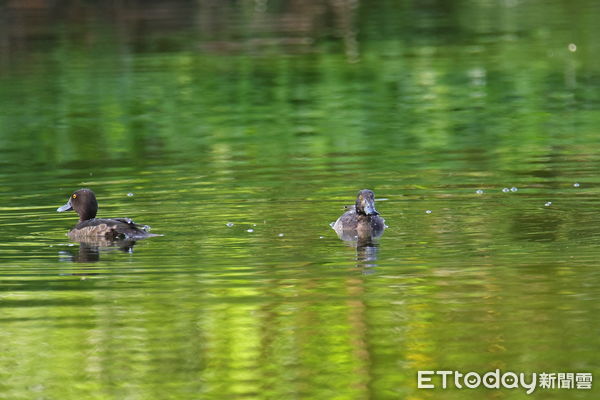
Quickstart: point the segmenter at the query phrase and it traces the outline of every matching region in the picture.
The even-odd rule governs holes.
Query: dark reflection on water
[[[78,250],[64,250],[59,253],[61,261],[80,262],[95,262],[100,260],[101,254],[110,251],[121,251],[127,253],[133,253],[133,248],[136,243],[136,240],[128,239],[110,240],[102,238],[98,238],[97,240],[78,241],[79,245]]]
[[[377,266],[377,261],[379,248],[377,247],[380,245],[372,240],[364,241],[358,240],[356,243],[356,259],[358,263],[357,266],[360,267],[371,268]]]
[[[366,232],[362,231],[337,229],[334,228],[340,240],[344,241],[348,246],[356,248],[356,259],[358,267],[375,267],[377,259],[379,242],[380,237],[384,234],[384,230],[373,232],[370,231]]]

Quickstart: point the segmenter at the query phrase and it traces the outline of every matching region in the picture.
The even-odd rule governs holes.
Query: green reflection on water
[[[186,20],[170,30],[151,29],[143,35],[109,29],[103,24],[48,23],[44,45],[26,39],[26,50],[5,51],[0,78],[0,154],[1,288],[0,393],[2,398],[436,398],[527,397],[523,391],[425,391],[416,389],[416,370],[449,369],[484,372],[497,368],[519,372],[598,372],[598,229],[599,105],[597,4],[578,0],[570,9],[561,2],[527,3],[466,1],[431,5],[360,2],[356,8],[328,10],[333,17],[295,34],[253,21],[257,11],[248,4],[216,21],[239,21],[226,29]],[[131,217],[165,235],[136,243],[132,253],[111,247],[90,253],[64,236],[77,217],[54,213],[72,191],[85,185],[97,191],[101,217]],[[374,189],[389,227],[376,247],[363,248],[339,241],[329,225],[365,186]],[[271,21],[289,21],[288,4],[282,1],[264,17]],[[581,390],[540,393],[545,398],[587,398]],[[301,7],[292,14],[301,17],[326,15]],[[201,1],[188,12],[201,17],[209,13]]]

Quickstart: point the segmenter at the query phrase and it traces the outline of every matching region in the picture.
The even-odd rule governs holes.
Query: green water
[[[590,372],[599,380],[600,244],[600,5],[594,1],[464,1],[448,2],[212,2],[123,5],[113,14],[89,1],[70,13],[2,5],[14,18],[3,29],[0,68],[0,398],[9,399],[596,399],[598,382],[591,389],[538,389],[529,397],[523,389],[417,389],[417,370],[548,372]],[[164,235],[137,242],[129,252],[115,247],[91,248],[69,241],[65,234],[76,221],[76,214],[55,212],[76,188],[93,188],[100,202],[99,217],[130,217]],[[364,187],[375,191],[378,210],[389,227],[376,245],[362,246],[340,240],[329,226]]]

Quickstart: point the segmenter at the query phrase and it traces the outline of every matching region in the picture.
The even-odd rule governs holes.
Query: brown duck
[[[74,192],[69,198],[68,202],[63,206],[57,209],[58,213],[73,210],[79,215],[79,222],[67,235],[76,240],[102,238],[110,240],[123,239],[139,239],[157,235],[149,233],[150,226],[137,224],[128,218],[115,218],[111,219],[99,218],[95,218],[98,210],[98,204],[94,192],[88,189],[81,189]]]
[[[348,211],[338,218],[332,226],[340,238],[344,240],[361,239],[372,239],[381,236],[386,228],[385,221],[379,214],[375,207],[375,197],[373,191],[365,189],[358,193],[356,201],[354,205],[348,207]]]

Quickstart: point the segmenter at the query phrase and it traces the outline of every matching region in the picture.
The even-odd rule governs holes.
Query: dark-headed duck
[[[73,210],[79,215],[79,223],[67,234],[73,239],[105,238],[110,240],[130,238],[137,239],[153,236],[158,236],[147,232],[151,227],[144,225],[138,225],[128,218],[117,218],[111,219],[95,218],[98,208],[98,204],[94,192],[88,189],[81,189],[74,192],[65,205],[57,209],[58,213]]]
[[[386,227],[384,219],[380,216],[375,207],[375,200],[373,191],[366,189],[359,191],[355,204],[349,207],[347,211],[341,216],[337,220],[332,226],[340,238],[347,240],[369,238],[375,238],[382,235]]]

